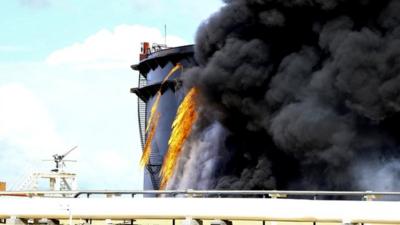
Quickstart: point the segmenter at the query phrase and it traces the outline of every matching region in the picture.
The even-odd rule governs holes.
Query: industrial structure
[[[130,91],[138,96],[138,112],[140,135],[142,147],[144,148],[147,137],[146,132],[146,128],[149,124],[149,119],[154,103],[158,104],[158,111],[161,112],[156,131],[150,144],[152,149],[144,174],[144,190],[158,190],[160,187],[160,178],[159,174],[168,146],[168,142],[171,132],[171,127],[178,107],[185,95],[185,91],[181,87],[181,83],[180,78],[182,71],[196,64],[193,55],[193,45],[184,46],[169,48],[163,45],[154,44],[151,46],[146,42],[142,44],[139,64],[130,66],[133,69],[139,71],[139,80],[137,88],[132,88]],[[157,97],[157,92],[161,95]],[[179,69],[176,69],[178,64]]]
[[[55,162],[54,168],[49,171],[34,171],[29,174],[16,184],[11,190],[16,191],[24,191],[28,190],[31,191],[35,191],[39,190],[39,183],[43,181],[48,182],[49,186],[44,189],[52,191],[71,191],[77,189],[77,173],[66,171],[66,162],[76,162],[76,160],[68,160],[64,158],[77,148],[77,145],[69,150],[65,153],[60,155],[58,154],[54,154],[52,159],[42,161],[46,161]],[[2,191],[1,184],[0,182],[0,191]],[[4,185],[4,191],[6,190]]]
[[[306,191],[246,190],[160,190],[160,173],[171,133],[171,127],[180,104],[184,105],[186,92],[182,85],[181,75],[184,70],[196,65],[193,55],[193,46],[185,46],[170,48],[160,45],[151,46],[147,43],[143,43],[139,63],[131,67],[139,72],[139,87],[130,90],[138,96],[139,123],[142,147],[151,146],[151,153],[145,165],[144,190],[139,191],[123,190],[76,190],[74,186],[76,174],[66,172],[65,167],[66,157],[75,147],[61,155],[52,155],[55,166],[50,172],[39,174],[19,191],[5,191],[5,184],[0,183],[0,223],[8,225],[101,225],[209,225],[285,225],[289,224],[308,225],[324,224],[329,225],[400,224],[400,215],[397,211],[400,207],[400,192],[372,192]],[[47,178],[51,187],[49,191],[39,191],[35,189],[38,178]],[[153,137],[149,138],[149,124],[154,121],[155,111],[160,112],[156,123],[157,127]],[[157,196],[157,198],[135,197],[139,195],[148,197]]]
[[[388,224],[400,224],[399,201],[388,201],[376,200],[385,196],[399,198],[400,192],[329,192],[307,191],[220,191],[99,191],[29,192],[0,192],[0,220],[7,224],[31,225],[35,224],[50,225],[58,224],[79,225],[99,224],[142,225],[158,224],[169,225],[201,225],[267,225],[285,225],[289,224],[310,225],[322,224],[331,225]],[[325,196],[352,196],[359,200],[317,200]],[[137,198],[135,195],[152,194],[165,196],[162,198]],[[60,195],[66,196],[60,199]],[[121,197],[127,195],[132,197]]]

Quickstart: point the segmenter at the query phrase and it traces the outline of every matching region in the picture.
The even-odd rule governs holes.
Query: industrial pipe
[[[283,199],[255,198],[42,198],[0,197],[0,218],[9,218],[13,216],[20,218],[32,218],[67,219],[71,216],[75,219],[183,219],[187,218],[202,219],[251,220],[268,221],[295,221],[336,222],[340,223],[344,221],[354,223],[400,223],[400,202],[394,201],[336,201]]]

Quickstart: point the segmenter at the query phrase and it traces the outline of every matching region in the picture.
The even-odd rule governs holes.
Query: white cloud
[[[22,148],[23,149],[32,149],[26,153],[32,156],[41,155],[48,152],[55,151],[60,148],[64,147],[62,139],[57,134],[46,108],[45,107],[36,96],[23,86],[18,84],[9,84],[0,87],[0,140],[2,140]]]
[[[138,55],[140,51],[140,43],[144,41],[148,41],[151,43],[163,43],[164,39],[163,35],[158,29],[147,27],[140,25],[120,25],[111,30],[103,29],[92,35],[82,42],[72,44],[72,45],[56,51],[52,53],[47,57],[46,62],[51,65],[67,65],[79,68],[106,69],[119,68],[123,68],[138,61]],[[176,36],[167,36],[167,44],[170,46],[175,46],[187,44],[187,42],[181,38]]]
[[[13,83],[9,84],[0,86],[0,163],[1,179],[8,181],[12,185],[17,183],[23,177],[27,175],[33,170],[40,170],[42,166],[54,166],[49,164],[44,165],[42,159],[51,159],[51,156],[56,153],[64,153],[66,146],[64,141],[58,134],[47,110],[43,103],[29,90],[21,84]]]

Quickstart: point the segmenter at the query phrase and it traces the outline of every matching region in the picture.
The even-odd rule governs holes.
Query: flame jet
[[[172,132],[168,143],[169,147],[164,159],[160,174],[161,178],[161,182],[160,189],[164,189],[169,180],[173,174],[178,159],[183,146],[186,140],[190,134],[192,130],[193,125],[197,119],[196,104],[196,98],[198,91],[196,88],[192,88],[185,97],[179,107],[177,111],[176,117],[173,123],[172,128]]]
[[[163,80],[159,89],[156,95],[155,100],[152,106],[148,123],[146,129],[146,134],[148,134],[142,156],[140,161],[140,165],[144,166],[143,167],[147,165],[149,161],[151,152],[151,144],[157,127],[160,115],[158,111],[157,111],[159,103],[162,93],[161,94],[161,89],[163,85],[174,73],[180,69],[184,69],[183,68],[182,64],[178,63],[170,70],[170,71],[167,75]]]
[[[147,140],[145,144],[143,154],[140,161],[140,164],[142,167],[146,166],[149,161],[150,157],[151,149],[151,141],[153,138],[155,133],[159,118],[160,118],[160,113],[156,112],[156,114],[154,117],[154,122],[151,126],[150,131],[149,129]]]
[[[150,127],[153,122],[153,118],[158,107],[160,98],[162,94],[161,92],[161,88],[166,81],[178,70],[181,69],[183,69],[183,66],[179,63],[177,63],[170,71],[167,75],[163,80],[161,84],[160,88],[157,93],[156,96],[156,98],[153,105],[152,104],[151,112],[148,124],[146,130],[147,133]]]

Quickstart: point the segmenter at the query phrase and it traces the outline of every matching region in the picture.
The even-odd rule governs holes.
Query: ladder
[[[139,129],[140,137],[142,148],[144,148],[146,137],[146,126],[148,118],[147,117],[147,103],[142,100],[138,97],[138,117]],[[140,74],[138,84],[139,88],[141,88],[147,85],[147,81],[145,77],[144,76]]]

